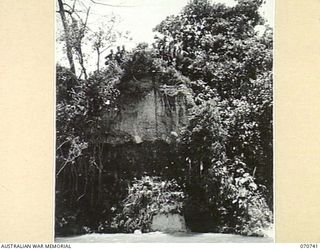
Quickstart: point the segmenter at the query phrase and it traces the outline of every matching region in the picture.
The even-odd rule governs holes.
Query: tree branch
[[[68,160],[66,161],[65,162],[56,175],[56,176],[60,176],[59,175],[65,167],[67,164],[68,163],[70,162]]]
[[[90,6],[87,10],[85,22],[83,24],[85,28],[87,26],[88,16],[89,18]]]
[[[105,51],[111,47],[111,45],[108,46],[104,49],[100,51],[100,54],[104,53]]]
[[[116,5],[104,3],[95,1],[96,0],[90,0],[92,3],[106,6],[113,7],[134,7],[136,6],[128,5]]]
[[[68,4],[64,2],[63,5],[67,6],[70,10],[68,11],[72,13],[74,12],[74,8],[72,7]],[[65,9],[65,11],[66,11],[66,10]]]
[[[65,33],[66,39],[65,39],[67,51],[67,56],[70,66],[71,71],[75,74],[76,73],[74,63],[72,52],[72,47],[69,42],[70,34],[69,26],[67,22],[65,13],[64,6],[62,0],[58,0],[59,10],[61,18]]]
[[[75,7],[76,3],[77,0],[74,0],[72,9],[73,13],[75,11]]]
[[[56,150],[58,150],[66,143],[70,141],[68,140],[65,141],[58,146]]]

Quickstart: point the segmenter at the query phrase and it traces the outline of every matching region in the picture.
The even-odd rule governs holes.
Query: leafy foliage
[[[185,75],[192,80],[202,80],[217,90],[221,97],[225,98],[234,97],[238,98],[246,93],[248,89],[248,81],[256,79],[258,75],[271,70],[272,66],[272,33],[270,29],[266,29],[264,34],[261,38],[255,30],[255,26],[263,23],[263,19],[259,16],[258,11],[261,1],[241,1],[234,7],[227,7],[221,4],[211,4],[210,1],[202,0],[195,0],[186,6],[180,15],[169,17],[154,29],[163,35],[158,38],[156,44],[160,54],[173,61],[175,66]]]
[[[265,187],[261,184],[256,183],[255,173],[256,169],[253,165],[247,165],[246,162],[254,165],[255,161],[250,161],[251,157],[255,159],[260,159],[260,155],[256,156],[255,154],[259,153],[259,145],[255,123],[252,120],[246,121],[246,115],[251,112],[246,102],[236,102],[234,108],[226,106],[227,102],[216,102],[210,100],[194,108],[190,120],[190,125],[186,128],[181,140],[181,151],[191,165],[193,182],[199,182],[200,187],[205,193],[203,200],[207,202],[207,206],[211,209],[215,219],[219,221],[218,225],[219,231],[235,232],[248,235],[262,235],[261,229],[270,227],[272,219],[272,214],[266,202],[265,195]],[[244,130],[237,130],[239,122]],[[234,138],[240,138],[235,143]],[[254,144],[256,148],[249,148]],[[237,133],[235,137],[232,133]]]
[[[230,125],[229,132],[227,138],[228,142],[225,149],[230,157],[241,157],[253,171],[256,166],[260,183],[268,186],[268,190],[272,190],[272,45],[272,30],[267,25],[263,34],[259,35],[256,29],[257,25],[262,25],[264,21],[259,14],[258,10],[263,1],[240,1],[233,7],[228,7],[222,4],[212,4],[206,0],[193,0],[183,10],[180,15],[169,17],[155,28],[162,36],[157,39],[156,45],[161,55],[172,61],[174,66],[184,75],[192,79],[191,86],[195,94],[195,103],[200,105],[212,99],[217,103],[217,107],[221,107],[218,111],[223,122]],[[204,140],[206,132],[202,133]]]
[[[124,72],[123,81],[136,80],[140,80],[145,77],[149,78],[150,76],[156,78],[158,84],[174,85],[185,84],[189,84],[189,79],[183,75],[173,67],[166,61],[160,58],[155,49],[149,48],[147,44],[139,44],[132,52],[128,54],[126,59],[123,64]]]
[[[58,149],[60,148],[72,138],[77,138],[78,142],[86,139],[88,144],[95,135],[94,131],[98,132],[101,127],[101,111],[104,109],[110,110],[116,108],[116,99],[119,94],[119,92],[116,87],[122,73],[119,68],[109,68],[104,71],[95,73],[87,80],[78,80],[74,74],[66,69],[58,65],[57,68],[57,120],[57,141]],[[75,141],[73,144],[77,144]]]
[[[62,233],[66,230],[73,230],[78,231],[83,229],[64,229],[71,227],[78,227],[76,222],[84,211],[86,206],[93,205],[97,201],[94,198],[97,192],[101,197],[102,184],[96,182],[96,176],[101,175],[101,160],[102,146],[96,142],[101,137],[103,124],[101,115],[103,110],[113,110],[117,108],[115,100],[119,93],[115,85],[119,80],[121,73],[117,68],[110,68],[102,72],[97,72],[90,76],[89,80],[80,80],[70,71],[58,65],[56,70],[57,74],[57,80],[56,129],[56,172],[57,178],[56,187],[56,205],[57,209],[56,224],[57,230]],[[82,204],[83,199],[89,202]]]
[[[123,32],[118,31],[119,18],[115,15],[103,16],[95,20],[95,27],[90,26],[90,19],[97,14],[92,12],[91,6],[94,10],[94,7],[77,0],[57,0],[59,17],[58,27],[58,31],[60,30],[57,41],[62,43],[63,49],[67,56],[71,70],[75,74],[79,69],[78,78],[88,79],[90,65],[95,63],[97,72],[101,70],[101,54],[113,46],[118,39],[129,39],[129,31]],[[86,51],[92,51],[96,54],[92,55]]]
[[[272,221],[272,214],[263,196],[259,190],[259,186],[255,183],[254,178],[247,172],[246,172],[242,162],[235,160],[233,161],[229,160],[225,162],[216,162],[210,170],[209,170],[207,178],[205,178],[204,182],[208,187],[211,192],[207,192],[209,203],[217,208],[217,217],[219,221],[218,231],[222,232],[234,232],[246,235],[263,236],[265,230],[270,228]],[[215,184],[212,183],[213,180]]]
[[[239,159],[245,163],[248,170],[256,179],[259,184],[265,186],[265,193],[268,197],[268,204],[272,209],[272,111],[273,107],[272,92],[272,30],[267,25],[263,26],[264,22],[258,11],[263,1],[257,0],[252,1],[240,0],[234,7],[228,7],[222,4],[213,4],[207,0],[192,0],[182,11],[179,15],[169,17],[160,23],[155,29],[159,34],[155,46],[161,56],[172,63],[176,69],[191,80],[191,86],[195,94],[195,103],[199,106],[190,117],[190,126],[185,130],[189,137],[189,147],[186,147],[188,158],[196,157],[200,161],[208,162],[206,155],[211,154],[214,158]],[[257,26],[264,30],[263,34],[258,33]]]
[[[134,180],[128,191],[128,195],[122,203],[121,207],[122,211],[114,218],[113,225],[118,228],[118,230],[126,232],[133,232],[137,229],[141,230],[144,232],[149,232],[153,216],[157,214],[183,214],[184,194],[175,180],[170,180],[164,181],[157,177],[144,176],[139,180]]]

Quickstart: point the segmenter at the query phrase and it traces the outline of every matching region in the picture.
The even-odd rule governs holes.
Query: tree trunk
[[[66,44],[67,56],[70,66],[70,70],[75,74],[75,67],[73,58],[72,53],[72,48],[69,41],[70,37],[69,27],[67,21],[63,4],[62,0],[58,0],[59,7],[59,11],[63,25],[65,33],[65,40]]]
[[[78,50],[79,58],[79,62],[85,77],[85,80],[89,79],[88,78],[85,66],[84,65],[84,60],[81,46],[81,42],[80,42]]]
[[[100,68],[100,51],[98,47],[97,49],[97,72],[99,72]]]

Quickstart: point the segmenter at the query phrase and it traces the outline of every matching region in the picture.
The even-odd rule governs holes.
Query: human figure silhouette
[[[117,51],[115,55],[115,60],[119,63],[123,62],[122,61],[122,53],[120,47],[121,46],[117,46]]]
[[[110,54],[104,58],[106,59],[105,65],[107,65],[116,58],[115,57],[115,56],[113,52],[113,49],[110,49]]]

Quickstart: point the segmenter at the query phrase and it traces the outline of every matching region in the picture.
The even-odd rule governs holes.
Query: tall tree
[[[85,79],[88,79],[87,68],[86,70],[85,61],[85,55],[83,49],[83,41],[86,36],[88,32],[88,28],[87,25],[90,11],[90,7],[89,7],[85,9],[85,14],[84,18],[81,17],[75,11],[71,12],[67,12],[70,14],[71,23],[70,36],[70,43],[71,43],[79,62],[81,69],[81,74],[83,74]],[[72,14],[76,13],[75,15]]]
[[[75,66],[73,58],[72,47],[72,46],[70,43],[70,29],[66,16],[66,12],[64,6],[64,4],[62,0],[58,0],[59,9],[58,11],[60,15],[64,29],[65,37],[65,41],[66,45],[67,57],[70,65],[70,69],[75,75]]]
[[[124,33],[121,32],[115,29],[118,22],[118,20],[117,16],[113,15],[109,16],[111,17],[104,17],[104,19],[96,31],[92,31],[89,37],[89,39],[92,43],[92,48],[96,54],[97,56],[96,69],[99,73],[101,66],[101,56],[105,51],[113,46],[117,40],[121,38],[128,39],[129,32],[128,31]]]
[[[78,69],[77,65],[80,66],[80,71],[79,78],[84,77],[84,79],[88,79],[88,54],[86,53],[88,49],[87,42],[91,43],[90,45],[96,53],[97,57],[97,71],[99,71],[101,67],[101,54],[113,45],[117,39],[121,37],[127,39],[129,33],[127,32],[124,34],[116,30],[116,25],[118,21],[117,17],[113,15],[107,16],[102,16],[96,21],[100,22],[99,19],[103,18],[101,24],[97,27],[97,25],[89,27],[88,22],[90,16],[91,6],[94,10],[94,6],[115,7],[130,7],[126,5],[116,5],[95,1],[84,2],[80,0],[58,0],[58,4],[59,8],[58,12],[60,16],[63,29],[62,41],[65,43],[66,53],[69,62],[70,68],[73,73]]]
[[[259,183],[267,186],[268,190],[272,190],[273,155],[272,138],[272,110],[273,106],[272,93],[272,29],[264,24],[264,20],[259,13],[259,8],[263,5],[263,0],[238,0],[236,6],[230,7],[223,4],[213,4],[208,0],[192,0],[179,15],[168,17],[155,28],[160,34],[155,44],[161,56],[172,64],[184,75],[192,80],[192,87],[195,93],[195,101],[199,106],[214,98],[217,108],[222,107],[219,112],[223,124],[228,124],[227,129],[228,135],[226,139],[224,152],[228,159],[238,158],[245,163],[249,172],[255,176]],[[203,141],[208,143],[208,137],[205,132],[209,123],[200,116],[195,116],[196,129],[202,131],[196,141]],[[193,141],[190,146],[195,150],[200,150]],[[208,145],[208,149],[217,143],[213,140]],[[198,152],[194,157],[199,157]],[[210,157],[216,157],[216,153]]]

